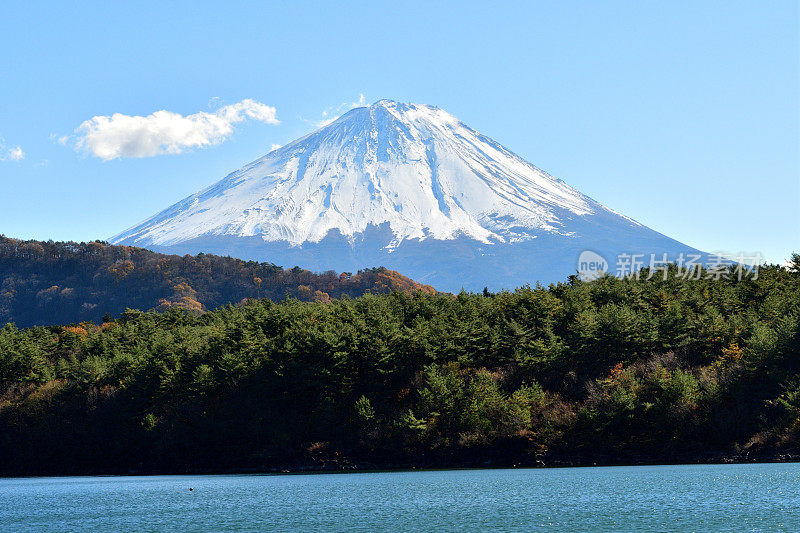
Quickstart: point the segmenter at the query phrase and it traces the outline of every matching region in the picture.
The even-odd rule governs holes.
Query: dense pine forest
[[[611,276],[584,283],[573,277],[563,283],[508,292],[459,295],[397,292],[314,302],[251,300],[198,315],[182,309],[145,312],[129,310],[101,324],[0,329],[0,474],[53,474],[236,471],[307,468],[342,468],[619,463],[797,458],[800,419],[800,256],[794,255],[794,268],[764,266],[756,279],[682,279],[676,275],[620,279]]]
[[[211,255],[183,256],[158,254],[141,248],[109,245],[98,241],[89,243],[25,241],[0,236],[0,325],[11,321],[20,327],[75,323],[83,321],[99,322],[107,315],[118,315],[127,308],[164,310],[177,307],[198,313],[249,298],[284,299],[290,297],[306,301],[324,301],[346,295],[352,297],[368,293],[386,293],[399,290],[433,292],[431,287],[421,285],[393,271],[381,268],[368,269],[354,274],[329,272],[318,274],[297,267],[285,269],[270,263],[261,263]]]

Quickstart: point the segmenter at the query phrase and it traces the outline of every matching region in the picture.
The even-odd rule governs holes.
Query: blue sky
[[[769,261],[781,261],[800,248],[800,50],[798,2],[635,2],[450,3],[404,2],[384,7],[373,2],[269,3],[246,2],[144,3],[5,3],[0,21],[0,199],[0,233],[21,238],[84,240],[109,237],[215,181],[266,152],[314,129],[313,125],[364,98],[369,103],[382,98],[436,105],[600,202],[678,240],[707,251],[762,252]],[[80,125],[96,116],[146,116],[161,110],[193,118],[204,127],[199,139],[186,134],[171,147],[180,153],[156,155],[138,145],[102,145],[107,129]],[[249,98],[255,103],[230,107]]]

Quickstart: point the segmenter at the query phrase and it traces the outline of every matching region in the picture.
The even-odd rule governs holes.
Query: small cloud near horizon
[[[322,119],[314,121],[306,121],[315,127],[320,128],[328,125],[336,120],[345,112],[358,107],[363,107],[367,105],[364,93],[360,93],[358,100],[351,102],[344,102],[336,106],[331,106],[322,111]]]
[[[20,161],[24,159],[26,155],[25,153],[19,145],[13,146],[7,145],[4,138],[0,137],[0,162],[11,161]]]
[[[75,131],[75,136],[51,136],[61,145],[71,144],[76,151],[86,153],[104,160],[111,160],[119,158],[141,158],[167,154],[178,154],[193,148],[201,148],[220,144],[228,139],[234,131],[234,125],[250,119],[269,124],[279,124],[275,108],[251,99],[245,99],[240,102],[221,107],[213,112],[202,111],[188,115],[163,110],[157,111],[147,116],[134,116],[116,113],[110,116],[95,116],[83,122]]]

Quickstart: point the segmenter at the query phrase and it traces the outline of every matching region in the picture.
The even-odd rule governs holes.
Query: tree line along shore
[[[101,321],[17,329],[12,323],[0,328],[0,475],[265,471],[286,469],[621,463],[797,457],[800,417],[800,256],[794,255],[792,266],[762,265],[757,278],[684,279],[674,274],[621,279],[609,276],[585,283],[572,276],[563,283],[499,292],[446,294],[420,289],[305,301],[250,299],[205,312],[172,306],[145,312],[130,309]]]

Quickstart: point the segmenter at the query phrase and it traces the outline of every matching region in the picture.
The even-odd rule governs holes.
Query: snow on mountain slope
[[[165,246],[207,234],[247,236],[258,235],[269,241],[318,242],[334,229],[349,237],[364,232],[369,224],[378,225],[388,222],[398,243],[407,238],[452,239],[460,233],[483,242],[511,242],[530,238],[526,229],[541,229],[565,234],[558,215],[563,209],[578,215],[593,214],[605,208],[458,121],[455,117],[438,108],[383,100],[371,106],[354,109],[331,124],[271,153],[132,229],[114,237],[113,241],[132,240]]]
[[[681,245],[605,207],[544,172],[436,107],[382,100],[370,106],[353,109],[329,125],[270,153],[110,240],[115,243],[131,244],[178,253],[204,251],[272,261],[305,260],[320,268],[366,267],[356,261],[379,261],[414,270],[402,272],[435,283],[438,274],[425,271],[424,258],[433,248],[419,244],[459,243],[460,256],[478,261],[485,256],[505,256],[501,248],[534,241],[553,244],[525,249],[541,258],[534,263],[541,265],[553,264],[553,254],[593,243],[614,249],[614,242],[642,245],[657,243],[672,250]],[[508,284],[543,276],[534,270],[510,273]],[[441,278],[449,287],[460,278],[456,271]]]

